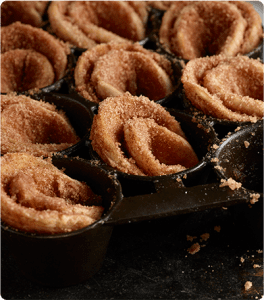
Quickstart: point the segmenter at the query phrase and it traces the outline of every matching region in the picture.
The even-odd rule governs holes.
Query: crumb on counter
[[[250,144],[248,141],[244,141],[245,148],[248,148]]]
[[[252,286],[252,282],[251,281],[247,281],[244,286],[246,291],[249,290]]]
[[[255,264],[254,263],[253,268],[261,268],[261,266],[257,264]]]
[[[251,199],[250,202],[252,204],[256,204],[254,203],[258,202],[259,197],[260,199],[260,194],[252,193],[254,194],[250,194]]]
[[[199,252],[200,248],[200,247],[199,243],[194,243],[191,247],[187,249],[188,252],[193,255],[194,254],[198,252]]]
[[[210,235],[209,233],[205,233],[199,236],[201,237],[200,241],[202,242],[203,241],[207,241],[209,239]]]
[[[194,236],[187,235],[187,241],[191,241],[191,242],[198,237]]]
[[[222,231],[221,230],[221,226],[214,226],[214,230],[218,232]]]

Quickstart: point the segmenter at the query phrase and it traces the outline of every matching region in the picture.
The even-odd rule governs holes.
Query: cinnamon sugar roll
[[[48,156],[55,152],[61,151],[75,144],[80,140],[71,125],[64,112],[57,110],[55,106],[41,101],[34,100],[28,97],[22,95],[18,96],[12,95],[1,95],[1,153],[26,152],[30,153],[36,156]]]
[[[48,1],[4,1],[1,5],[1,26],[6,26],[19,20],[22,23],[29,24],[35,27],[41,27],[43,20],[43,16],[48,5]]]
[[[145,29],[148,15],[146,2],[138,1],[130,1],[126,2],[122,1],[55,1],[51,3],[48,11],[49,19],[52,29],[57,36],[63,40],[68,42],[75,46],[82,48],[89,49],[100,43],[106,43],[111,41],[124,42],[129,40],[134,41],[139,41],[145,37]]]
[[[127,91],[134,95],[144,95],[148,97],[152,100],[159,100],[171,93],[173,89],[172,69],[170,61],[163,56],[145,49],[137,43],[133,44],[127,43],[110,43],[98,45],[94,48],[83,53],[79,58],[77,62],[74,75],[76,91],[81,94],[84,98],[97,103],[110,96],[119,96]]]
[[[223,54],[225,55],[234,56],[239,53],[244,54],[249,52],[255,48],[260,42],[262,38],[262,22],[260,17],[251,4],[246,2],[238,1],[220,2],[222,1],[202,1],[188,2],[184,4],[174,4],[165,12],[159,32],[161,42],[165,48],[178,56],[188,60],[209,55]]]
[[[211,116],[227,120],[244,122],[255,121],[263,117],[264,112],[263,93],[263,64],[258,60],[251,59],[246,56],[228,57],[221,55],[216,56],[199,58],[189,61],[183,71],[182,77],[182,81],[186,97],[193,105],[204,113]]]
[[[37,89],[45,87],[62,78],[65,74],[67,67],[67,56],[70,52],[69,48],[64,44],[40,28],[36,28],[19,22],[15,22],[10,25],[1,28],[1,93],[18,92],[26,91],[33,88]]]
[[[86,183],[80,182],[67,176],[48,161],[41,158],[32,156],[26,153],[14,153],[12,154],[7,154],[1,157],[1,219],[8,225],[20,230],[33,233],[49,234],[62,233],[80,229],[93,223],[100,218],[104,210],[101,197],[94,194],[90,187]]]
[[[100,103],[98,113],[94,118],[90,134],[91,143],[93,148],[105,163],[118,170],[129,174],[153,176],[163,175],[182,171],[193,166],[198,163],[198,159],[190,144],[188,143],[179,123],[163,107],[143,96],[133,96],[127,92],[121,96],[113,97],[109,97]]]

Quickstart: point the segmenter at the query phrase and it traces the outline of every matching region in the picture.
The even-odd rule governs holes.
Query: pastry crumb
[[[248,148],[250,144],[248,141],[244,141],[245,148]]]
[[[199,252],[200,248],[200,247],[199,243],[194,243],[191,247],[187,249],[188,252],[193,255],[194,254],[198,252]]]
[[[219,146],[215,144],[211,147],[214,149],[218,149],[219,147]]]
[[[213,158],[212,157],[211,162],[219,162],[219,159],[217,158]]]
[[[221,183],[219,187],[222,187],[227,186],[232,190],[238,189],[243,185],[240,183],[235,181],[234,179],[230,178],[227,180],[221,179]]]
[[[247,291],[248,290],[252,287],[252,282],[251,281],[247,281],[244,286],[245,286],[245,290]]]
[[[198,237],[194,236],[187,235],[187,241],[191,241],[191,242]]]
[[[201,237],[200,241],[202,242],[203,241],[207,241],[209,239],[210,235],[209,233],[205,233],[200,236]]]
[[[253,204],[254,204],[259,201],[257,200],[260,198],[260,194],[252,193],[254,194],[250,194],[251,200],[250,198],[250,203]]]
[[[257,264],[255,264],[254,263],[253,268],[261,268],[261,266]]]
[[[220,232],[221,228],[221,226],[215,226],[214,229],[215,231]]]

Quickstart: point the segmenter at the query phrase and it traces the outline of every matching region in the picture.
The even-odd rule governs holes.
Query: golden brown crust
[[[183,171],[187,168],[190,168],[196,165],[199,161],[191,146],[186,139],[162,126],[158,125],[153,119],[147,118],[136,118],[136,117],[127,121],[124,126],[124,136],[126,143],[126,147],[131,156],[136,162],[136,163],[144,173],[150,176],[156,176],[169,174]]]
[[[1,154],[19,152],[27,152],[37,156],[47,156],[55,152],[61,151],[75,144],[80,140],[63,112],[57,110],[55,106],[41,101],[37,101],[25,96],[5,95],[1,95]]]
[[[26,232],[50,234],[68,232],[82,228],[91,224],[100,218],[104,210],[101,204],[101,198],[95,195],[86,184],[73,179],[69,177],[59,170],[49,162],[39,158],[24,153],[15,153],[11,154],[7,154],[1,157],[1,219],[8,225]]]
[[[171,63],[164,57],[151,51],[145,49],[137,43],[133,44],[127,43],[109,43],[99,45],[90,50],[84,52],[77,62],[74,74],[76,90],[85,98],[93,102],[99,102],[107,97],[120,95],[128,91],[134,95],[144,95],[155,101],[163,98],[173,91],[172,72]]]
[[[54,33],[60,38],[78,47],[90,49],[97,44],[111,42],[109,41],[124,42],[129,40],[138,41],[145,37],[145,26],[147,19],[147,7],[144,2],[128,1],[130,2],[118,1],[55,1],[51,3],[48,11],[49,19]]]
[[[263,65],[260,61],[249,58],[245,56],[229,57],[219,55],[217,56],[199,58],[189,61],[183,71],[182,80],[186,96],[194,106],[205,113],[214,117],[235,121],[255,121],[263,117],[264,108],[263,99]]]
[[[1,5],[1,26],[6,26],[19,20],[22,23],[29,24],[35,27],[40,27],[43,22],[42,18],[48,4],[48,1],[4,1]]]
[[[25,56],[29,59],[31,55],[36,51],[38,59],[33,59],[35,62],[39,59],[40,55],[42,57],[41,62],[37,63],[38,67],[45,59],[45,64],[52,66],[54,74],[54,81],[61,79],[65,74],[67,67],[67,54],[69,54],[69,48],[64,44],[48,33],[41,29],[33,27],[30,25],[23,24],[19,22],[16,22],[8,26],[1,28],[1,55],[3,54],[7,55],[8,52],[16,50],[20,49],[26,51],[27,55],[12,55],[12,53],[8,55],[14,57],[6,61],[9,63],[13,60],[15,64],[17,63],[25,66]],[[29,68],[30,74],[27,74],[28,77],[33,76],[34,72],[31,67]],[[10,70],[10,77],[15,76],[15,71]],[[5,64],[5,60],[2,60],[3,68],[6,68]],[[8,75],[5,71],[5,76],[8,77]],[[6,80],[10,80],[7,77]],[[18,91],[19,87],[17,87]]]
[[[127,92],[121,96],[113,97],[109,97],[100,103],[98,113],[94,118],[91,130],[90,138],[93,149],[97,152],[104,162],[120,171],[131,174],[138,175],[153,175],[153,172],[149,173],[147,169],[142,170],[137,163],[137,154],[132,153],[132,157],[126,155],[128,145],[128,143],[132,142],[132,147],[136,147],[132,138],[133,132],[129,130],[129,123],[133,118],[140,119],[152,119],[157,125],[150,127],[150,128],[159,128],[162,132],[166,131],[164,139],[167,139],[169,135],[174,135],[174,140],[176,135],[186,138],[178,122],[161,106],[143,96],[133,96]],[[170,172],[171,173],[175,172],[175,168],[170,170],[171,167],[161,166],[161,169],[156,171],[161,175]],[[165,158],[166,154],[160,154],[164,151],[158,151],[160,152],[157,156],[161,158],[161,163],[166,162]],[[148,134],[147,139],[152,139],[153,134]],[[182,143],[178,141],[174,141],[174,146]],[[149,148],[145,139],[144,147]],[[157,142],[160,133],[154,138]],[[147,148],[145,152],[150,152]],[[171,132],[168,135],[167,130]],[[129,139],[126,141],[126,135]],[[124,130],[127,131],[125,135]]]
[[[261,18],[251,4],[240,1],[220,2],[222,1],[196,1],[192,2],[186,1],[186,3],[173,5],[168,9],[164,15],[160,29],[160,40],[164,47],[178,56],[188,60],[209,55],[221,54],[234,56],[239,53],[246,53],[254,49],[261,40],[262,36]]]

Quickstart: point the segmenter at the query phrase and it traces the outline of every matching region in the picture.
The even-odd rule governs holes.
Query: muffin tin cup
[[[93,165],[89,162],[78,159],[74,159],[58,157],[53,157],[53,164],[59,168],[65,168],[65,172],[68,176],[87,183],[95,193],[102,196],[105,212],[102,219],[89,226],[79,230],[63,234],[45,235],[26,233],[9,227],[2,223],[2,241],[7,245],[10,253],[14,258],[18,267],[27,278],[42,285],[61,287],[77,284],[91,277],[101,268],[113,227],[111,226],[103,226],[104,221],[111,213],[110,207],[119,201],[122,197],[120,184],[110,177],[106,171]]]
[[[81,101],[84,99],[78,99],[78,96],[75,98],[68,96],[70,95],[55,93],[45,93],[43,91],[32,95],[29,95],[29,97],[35,100],[42,101],[55,105],[57,110],[62,110],[65,114],[76,133],[80,139],[77,143],[61,151],[54,152],[52,155],[71,156],[77,156],[82,154],[85,150],[86,141],[89,136],[89,133],[91,125],[91,119],[93,115],[92,110],[89,109],[89,103],[86,103],[86,101]]]
[[[155,35],[160,26],[160,22],[156,15],[158,16],[163,13],[153,8],[150,8],[146,27],[147,33],[146,31],[145,37],[144,39],[137,41],[141,46],[145,48],[150,50],[154,50],[157,48]],[[72,47],[72,52],[77,58],[83,54],[81,53],[83,53],[88,50],[87,48],[83,48],[75,46]]]
[[[178,173],[168,175],[156,176],[143,176],[127,174],[119,171],[109,166],[100,159],[99,155],[93,150],[90,139],[88,140],[86,145],[89,149],[89,154],[90,158],[99,162],[100,162],[100,166],[113,173],[122,184],[123,194],[127,196],[143,194],[149,194],[157,191],[157,185],[164,186],[170,186],[172,182],[175,185],[179,186],[178,181],[183,181],[185,186],[191,186],[197,184],[202,184],[206,182],[209,174],[208,165],[205,158],[210,148],[214,144],[218,144],[219,141],[213,128],[206,122],[199,122],[201,123],[192,122],[192,116],[178,110],[172,109],[168,109],[169,113],[181,124],[181,127],[199,159],[199,163],[194,167]],[[137,189],[134,188],[135,185]]]
[[[165,47],[160,43],[159,34],[159,30],[162,23],[162,19],[166,11],[155,8],[151,8],[150,11],[149,18],[152,30],[150,34],[149,35],[149,39],[150,37],[152,48],[154,44],[155,46],[155,51],[169,55],[179,60],[181,60],[185,63],[186,63],[190,60],[187,59],[183,59],[182,57],[178,56],[170,51],[167,47]],[[247,53],[243,54],[244,55],[254,59],[259,59],[263,60],[263,39],[262,39],[257,47],[255,48],[251,51]],[[263,25],[262,28],[263,30]],[[208,55],[211,56],[213,55]]]
[[[76,58],[73,51],[71,51],[71,53],[67,55],[67,60],[68,62],[66,71],[64,76],[60,79],[56,81],[52,84],[48,86],[38,89],[26,90],[28,91],[18,92],[14,91],[14,94],[15,93],[28,96],[35,95],[43,93],[60,93],[67,94],[69,91],[69,87],[72,81],[72,73],[76,63]],[[1,93],[1,95],[5,95],[8,93]]]
[[[263,119],[255,123],[246,125],[245,125],[235,132],[226,136],[220,143],[218,148],[211,152],[211,159],[213,159],[213,164],[218,177],[221,178],[232,178],[241,183],[243,187],[248,189],[253,190],[257,193],[263,193]]]
[[[181,83],[181,77],[182,67],[179,60],[176,59],[172,57],[167,53],[159,53],[164,56],[171,62],[171,66],[173,71],[171,78],[173,82],[173,91],[165,97],[155,101],[157,103],[163,106],[165,106],[172,101],[177,97],[178,90]],[[81,99],[82,103],[83,102],[87,101],[91,106],[96,105],[98,106],[98,103],[94,102],[91,101],[85,98],[80,94],[76,91],[74,76],[74,72],[72,70],[72,72],[67,83],[68,85],[68,90],[71,97]],[[152,42],[151,38],[146,38],[142,44],[143,47],[149,50],[153,50],[151,48],[145,47],[145,44],[151,44]],[[83,50],[75,48],[74,52],[77,58],[77,61],[80,54],[88,50]],[[103,101],[102,99],[100,102]],[[145,96],[147,95],[142,95]]]

